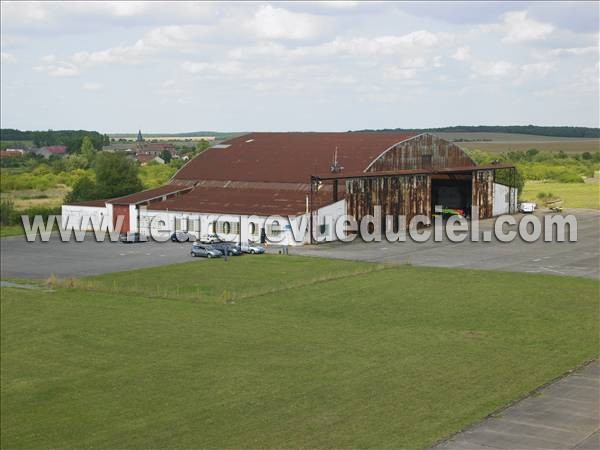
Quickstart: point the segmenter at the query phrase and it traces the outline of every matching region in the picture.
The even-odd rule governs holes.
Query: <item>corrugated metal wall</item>
[[[424,134],[398,144],[379,157],[368,169],[367,172],[373,172],[403,170],[419,169],[432,170],[451,167],[471,167],[475,166],[474,161],[470,159],[466,153],[456,145],[432,135]]]
[[[358,222],[366,215],[374,215],[374,206],[379,205],[382,209],[382,217],[389,215],[394,216],[394,227],[397,227],[397,215],[404,215],[408,224],[415,215],[420,214],[431,216],[431,184],[430,177],[426,175],[405,175],[403,176],[385,176],[373,178],[354,178],[346,180],[346,189],[347,213],[355,217]]]
[[[472,205],[479,207],[479,218],[482,219],[493,217],[494,174],[494,170],[478,170],[473,173],[472,188]]]

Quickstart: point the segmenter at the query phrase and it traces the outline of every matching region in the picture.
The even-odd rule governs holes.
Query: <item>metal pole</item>
[[[309,223],[310,229],[310,243],[314,245],[313,238],[313,215],[312,211],[313,203],[313,187],[315,178],[311,175],[310,180],[310,193],[309,210],[310,216],[309,214],[310,225]]]

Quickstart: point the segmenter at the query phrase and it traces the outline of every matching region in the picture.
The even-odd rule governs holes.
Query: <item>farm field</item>
[[[53,283],[51,291],[2,288],[1,307],[2,368],[1,439],[2,448],[291,448],[422,448],[458,430],[597,354],[598,314],[597,281],[586,279],[466,270],[422,268],[273,255],[181,264]],[[462,278],[461,289],[447,289]]]
[[[524,200],[537,201],[539,193],[550,194],[563,200],[563,206],[569,208],[577,208],[600,209],[600,183],[560,183],[527,181],[520,199]]]
[[[57,185],[59,186],[42,191],[31,189],[1,192],[0,197],[3,200],[13,200],[16,209],[26,209],[34,206],[55,207],[60,206],[63,202],[65,195],[71,190],[69,187],[62,185]]]
[[[472,150],[476,149],[496,154],[512,151],[524,151],[534,148],[540,151],[547,152],[558,152],[562,150],[566,153],[579,153],[588,152],[592,153],[600,151],[600,140],[592,138],[570,138],[504,133],[447,133],[441,132],[435,134],[445,139],[453,140],[458,139],[464,139],[468,142],[457,142],[458,145],[464,148]]]

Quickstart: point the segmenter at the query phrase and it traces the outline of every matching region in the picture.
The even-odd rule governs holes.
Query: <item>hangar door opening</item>
[[[471,213],[472,185],[472,178],[470,174],[451,174],[447,175],[435,175],[431,177],[431,212],[435,211],[435,206],[442,206],[443,209],[459,209],[463,211],[465,216],[470,217]]]

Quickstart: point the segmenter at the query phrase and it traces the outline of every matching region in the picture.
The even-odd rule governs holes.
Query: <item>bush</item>
[[[0,204],[0,224],[4,226],[14,225],[18,225],[22,224],[21,216],[25,215],[29,217],[31,223],[36,215],[41,216],[46,221],[50,215],[61,215],[61,207],[32,206],[23,210],[15,210],[14,203],[10,200],[3,200]]]
[[[15,212],[14,202],[10,200],[2,200],[0,203],[0,225],[12,225],[12,220],[14,216]]]
[[[562,183],[583,183],[584,181],[581,176],[578,175],[573,173],[563,173],[565,174],[561,174],[558,178],[558,181]]]

